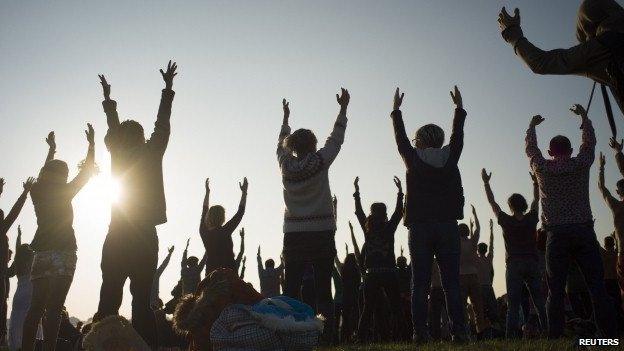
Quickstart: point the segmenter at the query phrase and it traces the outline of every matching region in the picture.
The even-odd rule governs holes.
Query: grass
[[[570,339],[552,340],[539,340],[520,340],[516,341],[496,340],[469,343],[461,345],[458,345],[447,342],[432,343],[416,346],[408,344],[384,344],[362,345],[349,345],[332,348],[323,348],[318,351],[411,351],[415,350],[422,351],[496,351],[500,350],[511,351],[552,351],[575,350],[574,341]]]

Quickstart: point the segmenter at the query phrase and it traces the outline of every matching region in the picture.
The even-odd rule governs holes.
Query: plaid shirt
[[[565,159],[545,159],[537,145],[535,127],[529,127],[526,136],[526,153],[530,160],[530,167],[536,173],[540,190],[540,199],[542,207],[542,221],[544,225],[556,225],[590,223],[593,219],[589,198],[589,188],[590,168],[594,160],[596,140],[592,124],[589,119],[585,119],[581,126],[582,130],[582,142],[577,156]]]

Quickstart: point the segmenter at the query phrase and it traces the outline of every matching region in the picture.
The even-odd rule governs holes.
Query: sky
[[[351,92],[345,144],[330,171],[331,189],[339,199],[336,243],[341,259],[348,239],[348,220],[354,221],[353,178],[359,176],[364,207],[377,200],[393,205],[396,194],[392,176],[404,177],[405,169],[395,147],[390,117],[394,90],[398,85],[405,93],[402,110],[409,135],[425,123],[437,123],[449,133],[453,109],[449,92],[456,83],[461,90],[468,115],[465,130],[465,145],[460,164],[467,203],[476,206],[482,225],[481,241],[488,240],[487,220],[493,216],[484,194],[480,173],[482,166],[493,172],[492,185],[499,202],[506,209],[506,197],[515,192],[532,196],[523,139],[531,116],[541,114],[547,119],[537,130],[542,149],[555,134],[569,135],[577,151],[580,137],[579,122],[568,110],[573,103],[586,104],[592,83],[583,77],[535,76],[514,54],[512,48],[501,39],[496,18],[501,6],[520,7],[525,36],[544,49],[575,46],[575,16],[580,1],[505,1],[483,0],[461,1],[151,1],[64,2],[0,0],[0,75],[1,175],[7,183],[0,205],[7,212],[21,191],[21,181],[38,173],[47,153],[46,134],[54,129],[57,140],[57,158],[67,161],[74,175],[88,148],[83,132],[88,121],[96,130],[96,159],[101,171],[74,200],[74,224],[78,245],[78,266],[66,304],[71,315],[85,319],[95,314],[99,297],[101,248],[107,232],[111,203],[110,157],[103,144],[106,125],[98,74],[106,74],[122,119],[136,119],[151,133],[163,84],[159,71],[170,58],[178,62],[179,73],[174,82],[175,98],[171,117],[172,133],[163,164],[169,221],[158,227],[161,261],[166,255],[167,246],[176,245],[172,260],[161,279],[160,297],[167,302],[180,273],[180,262],[186,238],[191,238],[189,254],[201,256],[204,249],[198,233],[205,177],[211,177],[211,203],[224,205],[229,218],[236,210],[240,196],[238,183],[245,175],[249,180],[248,206],[242,224],[246,231],[247,279],[259,289],[255,256],[259,244],[264,258],[278,258],[282,247],[283,189],[274,151],[282,118],[281,98],[290,100],[292,128],[312,128],[321,142],[328,136],[339,108],[334,96],[343,86]],[[619,177],[608,143],[609,130],[599,96],[590,111],[598,136],[597,150],[607,152],[607,183],[612,189]],[[599,241],[613,230],[611,215],[597,191],[597,166],[592,169],[591,198]],[[495,226],[495,290],[497,295],[504,294],[504,245],[499,226]],[[37,227],[30,199],[16,222],[23,227],[25,241],[30,241]],[[401,225],[396,234],[396,252],[407,245],[407,229]],[[121,313],[129,317],[131,297],[126,285]],[[8,234],[12,246],[16,237],[17,225]],[[623,128],[621,113],[616,111],[616,123]],[[11,280],[11,297],[17,281]],[[233,236],[238,251],[239,236]],[[356,231],[361,245],[363,233]]]

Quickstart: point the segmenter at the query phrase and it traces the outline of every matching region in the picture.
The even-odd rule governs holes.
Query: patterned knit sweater
[[[283,193],[285,204],[284,224],[283,229],[284,233],[295,232],[323,231],[336,230],[335,215],[332,200],[332,195],[329,184],[328,171],[330,166],[338,154],[344,139],[347,122],[346,113],[342,112],[338,115],[333,130],[322,148],[301,158],[296,157],[283,147],[283,141],[289,135],[291,130],[288,125],[283,125],[278,139],[277,156],[282,176],[283,186]]]

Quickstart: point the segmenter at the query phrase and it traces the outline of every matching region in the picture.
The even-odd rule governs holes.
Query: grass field
[[[496,351],[500,350],[511,351],[553,351],[572,350],[577,349],[574,345],[574,341],[569,339],[563,339],[561,340],[525,340],[515,341],[495,340],[470,343],[459,345],[445,342],[437,343],[432,343],[416,346],[408,344],[381,344],[361,346],[362,345],[352,346],[343,346],[332,348],[321,349],[318,351],[411,351],[415,350],[422,351]],[[601,349],[611,349],[606,346]],[[619,349],[615,347],[612,349]]]

